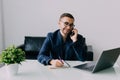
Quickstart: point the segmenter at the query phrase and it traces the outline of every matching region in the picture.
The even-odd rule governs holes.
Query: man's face
[[[68,17],[64,17],[60,19],[59,22],[59,26],[62,33],[66,35],[70,32],[71,32],[74,27],[74,19]]]

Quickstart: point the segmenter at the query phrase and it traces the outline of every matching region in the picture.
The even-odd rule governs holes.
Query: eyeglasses
[[[68,22],[66,22],[60,21],[63,22],[64,26],[68,26],[72,27],[76,26],[72,23],[71,24]]]

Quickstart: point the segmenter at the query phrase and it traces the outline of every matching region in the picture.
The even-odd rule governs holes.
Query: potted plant
[[[0,62],[4,63],[7,68],[7,71],[9,75],[15,75],[17,73],[18,69],[19,66],[17,65],[21,64],[22,61],[25,61],[25,52],[23,51],[21,50],[23,49],[17,48],[13,45],[14,46],[11,46],[6,49],[2,51],[0,59]],[[15,70],[10,70],[13,69]],[[10,71],[10,72],[9,73],[9,71]]]

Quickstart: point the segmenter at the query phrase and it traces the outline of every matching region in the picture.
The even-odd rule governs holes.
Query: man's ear
[[[59,27],[61,26],[60,20],[58,23]]]
[[[60,25],[60,21],[58,21],[58,25]]]

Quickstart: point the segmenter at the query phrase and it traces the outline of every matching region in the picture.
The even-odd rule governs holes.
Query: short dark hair
[[[63,13],[60,17],[60,19],[64,17],[68,17],[73,19],[74,21],[74,16],[73,18],[72,14],[68,13]]]

